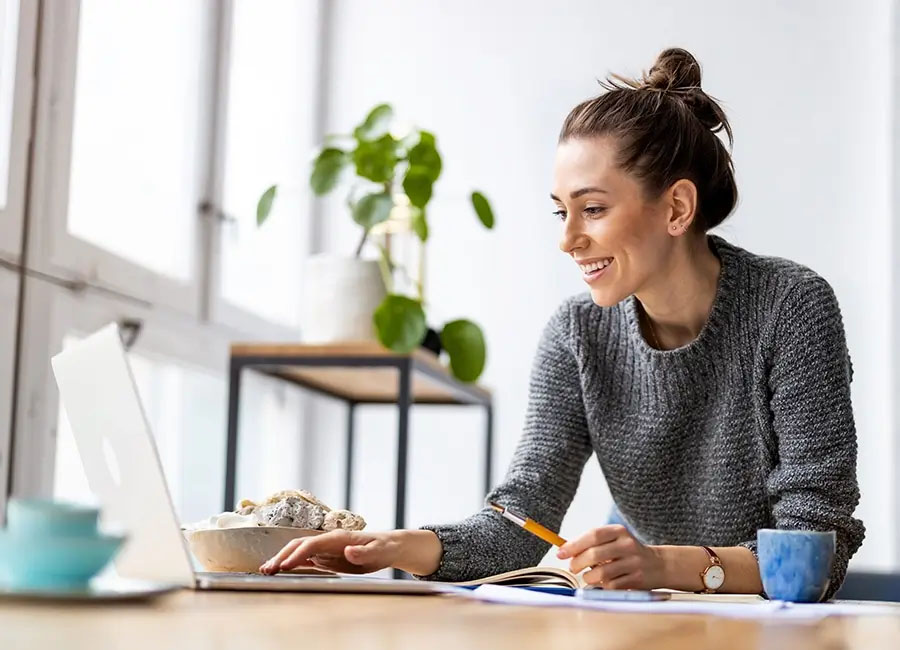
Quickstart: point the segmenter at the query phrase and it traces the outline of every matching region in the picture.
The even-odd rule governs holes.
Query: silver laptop
[[[116,571],[122,577],[177,584],[190,588],[236,590],[428,594],[456,591],[454,586],[439,583],[370,577],[345,577],[329,578],[285,574],[273,576],[242,574],[196,572],[175,512],[155,444],[120,337],[118,327],[114,322],[52,358],[53,370],[90,487],[100,501],[106,519],[122,526],[128,534],[128,540],[116,559]]]

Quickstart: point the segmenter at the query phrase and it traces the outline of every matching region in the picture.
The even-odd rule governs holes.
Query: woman
[[[850,396],[851,367],[838,305],[830,285],[811,270],[787,260],[757,256],[707,233],[729,215],[738,199],[731,157],[716,132],[732,133],[723,110],[701,88],[700,65],[685,49],[668,49],[640,81],[613,76],[603,95],[576,106],[565,120],[559,140],[552,197],[562,228],[560,248],[580,266],[591,293],[567,298],[545,326],[533,365],[524,432],[504,481],[487,497],[557,529],[576,491],[585,462],[595,452],[625,525],[603,525],[565,544],[557,554],[588,582],[608,588],[666,588],[746,593],[763,591],[755,553],[756,530],[765,527],[837,531],[836,552],[828,598],[841,586],[849,559],[864,539],[864,526],[852,515],[860,497],[855,473],[857,445]],[[393,566],[427,579],[463,581],[538,563],[549,548],[547,544],[486,509],[459,523],[392,532],[334,532],[293,542],[261,568],[268,574],[298,566],[319,566],[346,572],[367,572]]]

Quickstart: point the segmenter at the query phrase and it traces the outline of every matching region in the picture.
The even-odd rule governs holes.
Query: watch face
[[[704,576],[703,580],[708,590],[709,589],[717,589],[721,587],[725,578],[725,574],[723,569],[721,566],[713,565],[708,568]]]

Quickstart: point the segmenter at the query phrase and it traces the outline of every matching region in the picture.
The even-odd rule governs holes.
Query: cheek
[[[610,295],[605,298],[603,302],[616,302],[638,291],[647,279],[653,275],[658,267],[661,253],[658,249],[658,245],[648,233],[632,228],[624,228],[615,233],[609,232],[610,238],[606,240],[611,244],[611,252],[615,255],[617,268],[614,283],[608,287]]]

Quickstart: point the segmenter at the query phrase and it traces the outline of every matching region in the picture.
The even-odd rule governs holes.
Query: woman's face
[[[562,220],[562,235],[559,245],[561,250],[571,256],[580,267],[578,271],[589,285],[594,303],[602,306],[611,306],[640,291],[661,272],[671,251],[673,239],[667,231],[672,210],[665,198],[646,201],[639,181],[615,166],[614,142],[607,138],[575,138],[562,143],[558,146],[555,162],[554,185],[551,197],[556,205],[555,214]],[[601,267],[595,265],[583,266],[598,261]]]

